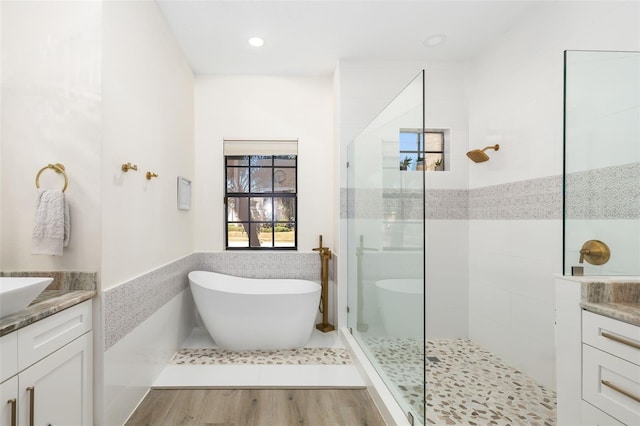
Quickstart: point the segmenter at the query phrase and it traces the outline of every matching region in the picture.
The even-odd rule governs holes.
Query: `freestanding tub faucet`
[[[331,250],[327,247],[323,247],[322,242],[322,234],[319,237],[319,247],[313,249],[313,251],[318,251],[321,259],[321,284],[322,288],[321,295],[321,301],[322,323],[316,324],[317,329],[323,332],[327,332],[335,330],[334,326],[328,323],[328,263],[332,256]]]

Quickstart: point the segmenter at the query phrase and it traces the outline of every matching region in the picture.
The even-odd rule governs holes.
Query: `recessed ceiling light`
[[[443,44],[446,40],[446,35],[442,34],[435,34],[428,37],[423,41],[423,45],[427,47],[434,47]]]
[[[258,37],[253,37],[248,40],[248,42],[249,44],[254,47],[261,47],[264,45],[264,41],[262,38]]]

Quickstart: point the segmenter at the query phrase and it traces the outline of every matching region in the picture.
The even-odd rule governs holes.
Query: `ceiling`
[[[196,74],[328,75],[332,73],[339,59],[464,61],[472,58],[542,3],[538,1],[459,1],[455,0],[439,1],[428,0],[398,1],[329,0],[319,1],[295,0],[261,1],[231,0],[224,1],[202,0],[156,0],[187,59]],[[428,47],[423,44],[426,38],[435,34],[444,34],[447,40],[437,47]],[[260,49],[248,45],[248,38],[260,35],[266,42]]]

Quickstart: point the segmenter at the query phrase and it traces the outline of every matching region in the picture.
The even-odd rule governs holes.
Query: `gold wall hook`
[[[146,179],[149,180],[150,180],[155,177],[158,177],[158,175],[157,173],[153,173],[149,171],[147,171],[146,174]]]
[[[133,165],[129,162],[122,164],[121,169],[123,172],[127,172],[130,170],[138,171],[138,167],[137,165]]]
[[[579,263],[583,263],[585,260],[589,263],[593,265],[601,265],[606,263],[610,258],[611,253],[609,248],[604,242],[597,240],[589,240],[584,243],[580,251]]]

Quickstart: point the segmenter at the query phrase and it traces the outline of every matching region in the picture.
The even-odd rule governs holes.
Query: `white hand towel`
[[[35,224],[32,235],[32,254],[63,256],[63,247],[68,246],[70,233],[70,223],[69,206],[62,191],[58,190],[53,190],[39,189],[37,199],[35,219]]]

